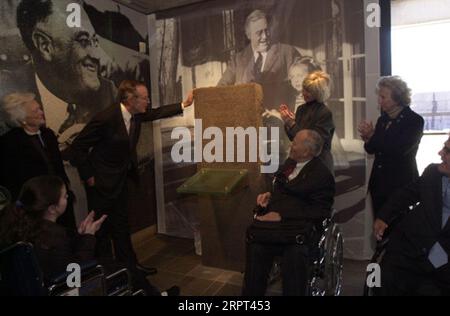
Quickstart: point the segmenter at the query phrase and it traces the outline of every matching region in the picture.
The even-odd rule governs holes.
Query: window
[[[425,134],[422,140],[417,157],[419,172],[423,171],[427,164],[441,162],[438,153],[450,130],[450,87],[448,83],[448,76],[450,69],[450,43],[447,38],[450,31],[450,0],[394,0],[392,4],[392,75],[400,75],[408,84],[413,91],[411,108],[425,119]]]

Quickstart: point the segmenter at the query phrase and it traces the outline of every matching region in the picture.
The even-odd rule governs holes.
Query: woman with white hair
[[[330,79],[329,75],[322,71],[315,71],[306,76],[302,85],[302,92],[305,103],[297,108],[295,115],[289,109],[287,105],[281,105],[279,110],[282,118],[285,123],[285,127],[288,137],[292,141],[297,133],[301,130],[308,129],[312,129],[320,134],[324,141],[323,149],[321,155],[319,156],[332,173],[334,173],[334,167],[333,158],[331,154],[331,146],[335,128],[331,112],[324,103],[330,97]]]
[[[396,190],[419,178],[416,161],[416,155],[423,132],[424,122],[422,117],[410,109],[411,97],[411,91],[403,80],[397,76],[380,77],[376,89],[381,115],[378,119],[374,129],[372,122],[363,121],[359,125],[358,130],[364,142],[364,147],[367,153],[375,155],[375,160],[373,165],[368,188],[371,194],[374,213],[375,216],[383,205]]]
[[[31,93],[12,93],[4,97],[2,101],[2,108],[9,125],[14,127],[8,132],[0,137],[0,147],[2,150],[2,154],[0,158],[0,184],[8,189],[11,193],[13,200],[16,200],[20,192],[22,185],[28,180],[36,176],[49,175],[59,176],[65,183],[69,190],[69,180],[65,172],[56,136],[53,131],[45,127],[45,120],[44,113],[41,106],[35,99],[35,95]],[[72,195],[69,191],[70,199],[68,212],[60,218],[60,223],[69,228],[75,228],[75,220],[72,208]]]

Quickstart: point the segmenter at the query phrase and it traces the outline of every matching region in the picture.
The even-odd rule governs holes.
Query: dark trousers
[[[426,258],[410,258],[401,254],[390,252],[388,250],[382,260],[381,265],[381,287],[374,293],[383,296],[431,296],[450,295],[450,263],[436,270]]]
[[[282,284],[284,296],[306,296],[307,284],[308,253],[309,249],[307,245],[291,244],[286,245],[280,244],[266,244],[255,242],[247,242],[246,263],[242,296],[264,296],[266,291],[268,278],[275,257],[280,255],[282,268]]]
[[[105,260],[111,260],[113,257],[111,243],[112,240],[114,251],[114,256],[116,261],[123,264],[131,269],[135,267],[137,263],[137,259],[132,245],[130,233],[127,207],[128,203],[128,192],[126,183],[120,193],[117,197],[111,199],[107,199],[99,195],[95,187],[91,188],[87,188],[87,193],[89,209],[96,211],[96,218],[101,217],[104,213],[108,216],[99,231],[97,232],[96,257]]]

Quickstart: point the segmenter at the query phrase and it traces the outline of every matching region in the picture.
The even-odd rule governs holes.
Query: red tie
[[[284,168],[283,173],[287,179],[288,177],[289,179],[290,174],[295,170],[297,163],[295,160],[289,159],[288,159],[285,164]]]

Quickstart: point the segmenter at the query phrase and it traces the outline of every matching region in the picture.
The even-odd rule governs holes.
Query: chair
[[[332,219],[324,219],[316,228],[317,236],[313,243],[317,246],[313,248],[312,247],[309,258],[308,277],[307,296],[338,296],[341,294],[343,269],[343,237],[339,227]],[[268,280],[269,285],[280,279],[282,266],[278,257],[274,262]]]
[[[131,285],[131,278],[128,270],[124,268],[108,275],[106,275],[103,267],[94,261],[84,263],[80,266],[81,270],[81,288],[69,288],[66,282],[69,273],[67,272],[53,278],[46,283],[35,254],[32,243],[19,242],[0,251],[0,295],[5,296],[120,296],[143,295],[141,290],[133,293]]]

